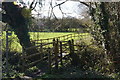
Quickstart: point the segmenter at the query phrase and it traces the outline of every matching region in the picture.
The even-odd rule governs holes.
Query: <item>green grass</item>
[[[52,38],[61,36],[71,34],[73,34],[73,32],[30,32],[30,36],[31,34],[30,38],[34,40],[43,39]]]
[[[31,41],[32,40],[36,40],[45,39],[58,37],[70,34],[75,34],[72,32],[29,32],[30,36]],[[22,52],[22,48],[20,44],[19,43],[19,39],[18,41],[17,35],[13,34],[15,33],[13,31],[11,36],[9,36],[9,47],[10,51]],[[88,35],[88,33],[80,33],[80,35],[87,35],[85,36],[79,36],[81,37],[77,38],[79,41],[80,38],[84,41],[88,43],[89,43],[91,42],[87,39],[85,38],[89,38]],[[6,47],[6,32],[4,31],[2,36],[3,44],[3,48],[2,46],[3,50],[4,51]],[[61,38],[60,40],[64,40],[64,36],[63,39]],[[53,40],[51,39],[49,42],[50,42]],[[47,40],[46,41],[47,43]]]
[[[72,32],[29,32],[30,34],[30,39],[33,40],[44,39],[57,37],[70,34],[75,34]],[[15,33],[13,31],[11,36],[9,36],[9,45],[10,51],[13,51],[22,52],[22,48],[20,44],[19,43],[19,39],[18,41],[17,35],[13,34]],[[3,32],[2,37],[3,47],[2,45],[3,52],[5,50],[6,46],[6,32]]]

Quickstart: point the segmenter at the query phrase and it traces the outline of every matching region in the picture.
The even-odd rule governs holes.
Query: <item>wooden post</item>
[[[72,46],[70,39],[68,42],[70,53],[69,53],[71,58],[72,58],[71,64],[73,60],[73,53],[74,55],[72,48],[71,44]]]
[[[75,65],[79,65],[79,62],[80,60],[78,55],[74,53],[74,50],[73,39],[71,43],[70,39],[68,42],[70,51],[70,56],[72,59],[71,64],[77,66]]]
[[[71,44],[72,48],[74,54],[74,42],[73,38],[71,42],[72,46]]]
[[[41,55],[40,56],[42,60],[43,54],[42,42],[40,46],[40,51]]]
[[[68,42],[70,51],[70,55],[73,54],[74,54],[74,52],[72,46],[72,42],[69,40]]]
[[[35,32],[37,33],[37,40],[40,40],[39,39],[39,32]],[[36,42],[38,43],[39,41]]]
[[[48,58],[49,64],[48,62],[49,73],[51,73],[51,66],[52,68],[51,63],[51,55],[50,48],[48,48]]]
[[[58,67],[58,51],[59,53],[58,48],[58,38],[56,42],[55,43],[55,48],[54,49],[55,53],[54,51],[55,55],[55,67],[57,71]]]
[[[53,55],[55,52],[55,37],[53,40]]]
[[[62,58],[63,57],[62,52],[62,42],[60,42],[60,59],[61,65],[63,65]]]

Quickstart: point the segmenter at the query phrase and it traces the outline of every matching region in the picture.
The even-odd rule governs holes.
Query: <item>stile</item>
[[[64,65],[63,63],[63,59],[64,57],[63,52],[65,51],[69,51],[70,55],[69,53],[69,57],[73,58],[72,59],[71,63],[73,62],[77,63],[78,61],[77,56],[78,55],[74,53],[75,49],[74,51],[74,40],[72,38],[78,37],[76,36],[80,34],[73,34],[75,35],[70,34],[69,35],[63,36],[62,35],[62,39],[64,39],[64,41],[57,41],[61,39],[61,37],[52,38],[48,39],[44,39],[38,40],[41,42],[40,45],[28,48],[29,49],[34,48],[36,47],[40,49],[40,55],[41,53],[40,58],[39,60],[34,60],[34,62],[30,63],[28,66],[28,67],[33,66],[33,65],[38,63],[43,60],[43,57],[44,58],[43,54],[45,50],[46,49],[47,49],[47,54],[49,55],[45,55],[46,59],[45,57],[44,61],[45,59],[48,60],[48,64],[49,72],[50,74],[52,70],[52,61],[56,63],[53,64],[55,65],[55,69],[58,70],[59,66],[58,67],[60,61],[60,65],[64,66],[62,65]],[[27,61],[27,57],[30,57],[28,58],[35,56],[33,55],[38,55],[39,53],[32,55],[26,56],[24,51],[23,50],[22,59],[23,63],[22,64],[22,70],[24,73],[26,66],[23,65],[26,65],[27,62],[24,61]],[[53,46],[52,50],[53,48],[53,53],[52,55],[51,49],[49,45],[53,45],[52,48]],[[47,43],[43,44],[45,43],[42,43],[47,41],[49,43]],[[43,47],[47,46],[47,48],[45,48]],[[68,40],[71,39],[73,40]],[[65,46],[65,50],[64,49]],[[52,41],[53,40],[53,43]]]

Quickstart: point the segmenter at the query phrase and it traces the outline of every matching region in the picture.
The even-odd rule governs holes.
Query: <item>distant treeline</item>
[[[49,29],[37,30],[30,30],[30,32],[85,32],[86,30],[86,28],[70,28],[66,29],[63,29],[59,30]]]
[[[37,19],[31,20],[33,21],[31,25],[29,27],[29,31],[36,31],[47,32],[51,31],[52,32],[71,32],[80,31],[86,28],[87,26],[85,23],[78,19],[72,18],[66,18],[55,20],[57,19],[52,19],[46,18],[48,19],[39,19],[35,20]]]

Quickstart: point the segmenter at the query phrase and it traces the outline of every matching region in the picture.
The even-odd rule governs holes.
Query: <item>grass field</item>
[[[33,40],[37,39],[36,40],[40,39],[44,39],[57,37],[70,34],[73,34],[73,32],[30,32],[30,38]]]
[[[44,39],[57,37],[70,34],[73,34],[73,32],[29,32],[30,36],[30,39],[33,40]],[[19,45],[19,41],[17,37],[14,33],[13,31],[11,36],[9,36],[9,45],[10,51],[15,51],[22,52],[22,48],[20,44]],[[6,46],[6,32],[3,32],[2,37],[3,47],[2,45],[3,52],[5,50]]]
[[[30,35],[30,38],[31,40],[48,39],[48,38],[60,37],[60,36],[68,35],[68,34],[75,34],[73,32],[29,32]],[[13,31],[11,36],[9,36],[9,49],[10,49],[10,51],[17,51],[17,52],[22,52],[22,48],[21,45],[19,44],[19,41],[17,37],[14,33]],[[6,48],[6,35],[5,35],[7,33],[3,32],[2,39],[3,40],[3,52],[5,49]],[[85,33],[80,33],[80,35],[89,35]],[[89,42],[87,42],[88,40],[86,40],[87,43],[89,43]],[[84,38],[82,37],[82,38]],[[85,40],[84,40],[85,41]]]

